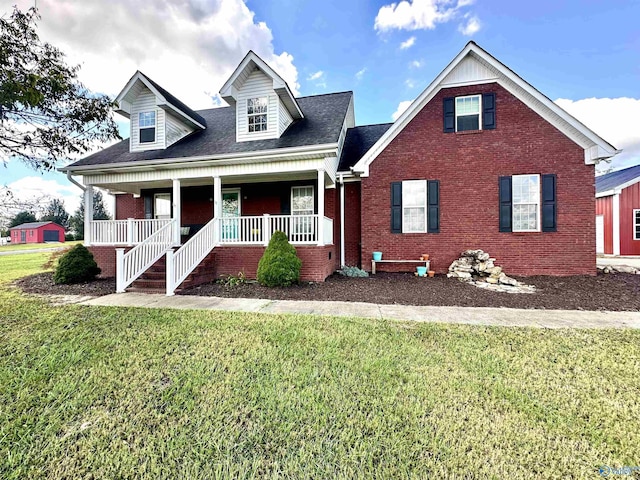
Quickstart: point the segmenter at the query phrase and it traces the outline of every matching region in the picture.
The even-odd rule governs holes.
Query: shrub
[[[101,271],[94,259],[94,258],[87,248],[81,245],[77,245],[59,259],[57,268],[54,277],[54,283],[59,284],[63,284],[77,283],[95,278]]]
[[[65,233],[65,241],[74,241],[75,239],[74,235],[71,233]]]
[[[297,257],[295,248],[289,243],[286,234],[280,231],[273,232],[273,234],[268,246],[259,262],[257,273],[257,279],[260,284],[268,287],[281,286],[289,286],[300,281],[300,272],[302,264],[301,260]]]
[[[338,270],[338,273],[344,276],[351,277],[367,277],[369,276],[368,272],[365,271],[361,269],[356,266],[345,266],[340,270]]]

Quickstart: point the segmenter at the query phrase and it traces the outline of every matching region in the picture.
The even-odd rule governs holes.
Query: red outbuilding
[[[631,167],[596,177],[596,250],[598,254],[621,255],[640,255],[640,165]]]
[[[47,222],[37,222],[25,223],[11,228],[11,244],[59,242],[65,242],[65,231],[63,227],[53,222],[49,221]]]

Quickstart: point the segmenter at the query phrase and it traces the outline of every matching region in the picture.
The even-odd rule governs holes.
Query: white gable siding
[[[278,98],[279,112],[278,136],[281,136],[282,134],[288,127],[293,121],[292,117],[281,100]]]
[[[194,131],[194,129],[185,125],[180,120],[170,113],[166,112],[165,114],[166,124],[166,147],[170,146],[190,133]]]
[[[132,104],[130,123],[130,151],[134,152],[141,151],[165,148],[165,112],[156,106],[156,97],[150,90],[145,87],[140,92],[135,100]],[[156,142],[140,144],[139,139],[138,121],[140,112],[148,112],[151,111],[156,111]]]
[[[259,70],[255,70],[249,75],[239,91],[236,107],[236,139],[238,142],[273,138],[279,137],[279,113],[278,108],[279,100],[277,95],[273,89],[273,81]],[[248,132],[247,105],[247,100],[251,98],[258,98],[262,97],[268,97],[267,130],[260,132]]]
[[[488,82],[497,80],[498,74],[494,69],[477,59],[469,56],[464,59],[445,77],[441,83],[442,86],[464,85],[467,84]]]

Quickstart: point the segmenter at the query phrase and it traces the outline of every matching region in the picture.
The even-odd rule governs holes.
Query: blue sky
[[[63,48],[72,63],[82,63],[81,78],[90,89],[115,96],[138,67],[193,108],[206,108],[213,105],[212,97],[250,47],[275,67],[301,96],[348,90],[355,91],[356,124],[392,122],[392,115],[413,100],[471,39],[617,147],[626,149],[612,164],[616,168],[640,163],[640,2],[606,1],[552,1],[526,2],[475,0],[432,0],[394,3],[385,1],[345,0],[304,1],[298,0],[170,0],[146,4],[146,9],[126,0],[39,0],[41,37]],[[12,160],[2,172],[2,182],[30,195],[34,189],[44,189],[65,199],[70,210],[76,207],[79,190],[68,183],[63,175],[54,173],[37,174]],[[17,1],[22,8],[32,5],[32,0]]]

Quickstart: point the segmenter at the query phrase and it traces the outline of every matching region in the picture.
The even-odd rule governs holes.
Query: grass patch
[[[549,330],[435,325],[324,317],[124,308],[54,307],[2,285],[0,289],[0,478],[389,478],[593,478],[600,465],[638,465],[640,402],[640,333],[630,330]],[[0,257],[3,281],[36,272],[47,255]]]
[[[84,241],[69,241],[62,243],[59,242],[55,243],[49,243],[27,244],[12,244],[0,245],[0,252],[14,251],[23,250],[29,250],[46,249],[62,247],[72,247],[77,244],[82,244]]]

